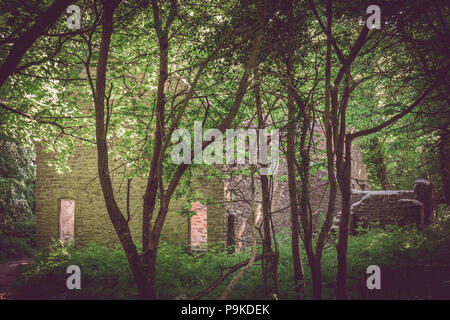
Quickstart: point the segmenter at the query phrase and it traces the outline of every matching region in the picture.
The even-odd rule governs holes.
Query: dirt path
[[[31,262],[31,258],[25,258],[19,260],[11,261],[4,263],[0,264],[0,300],[12,299],[14,295],[13,288],[15,283],[19,278],[20,276],[17,270],[17,266],[27,264]]]

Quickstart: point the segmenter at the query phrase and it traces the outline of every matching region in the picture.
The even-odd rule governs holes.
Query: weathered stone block
[[[426,225],[438,222],[437,205],[437,201],[435,193],[434,195],[433,185],[431,182],[424,180],[416,180],[414,186],[414,198],[419,201],[423,204],[424,216],[424,222]]]

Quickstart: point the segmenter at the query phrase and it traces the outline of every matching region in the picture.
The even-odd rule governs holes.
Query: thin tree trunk
[[[300,231],[297,195],[295,155],[295,136],[296,132],[294,96],[295,95],[293,86],[293,68],[292,57],[294,50],[293,45],[289,40],[286,45],[286,74],[288,78],[288,97],[287,104],[288,114],[287,137],[287,152],[286,156],[288,171],[288,185],[290,201],[291,233],[291,246],[294,277],[294,283],[297,284],[304,279],[304,273],[301,256],[300,245]],[[293,2],[292,0],[288,2],[287,10],[288,18],[288,33],[291,34],[294,32],[293,27]]]
[[[170,1],[170,9],[164,27],[161,18],[161,11],[157,1],[152,1],[152,5],[154,21],[154,27],[158,37],[159,49],[159,72],[156,105],[156,122],[154,134],[154,143],[149,175],[144,196],[143,207],[142,235],[143,243],[142,261],[149,285],[148,299],[156,299],[157,252],[162,228],[164,223],[170,197],[165,197],[163,188],[161,167],[163,142],[165,131],[165,114],[166,92],[166,86],[168,75],[169,30],[177,14],[178,5],[176,0]],[[155,208],[158,189],[160,197],[160,208],[154,225],[152,228],[152,219]]]
[[[156,123],[154,135],[154,144],[150,169],[143,205],[143,221],[142,226],[143,248],[143,259],[145,267],[149,267],[150,259],[150,255],[146,253],[154,249],[155,245],[151,243],[151,225],[154,209],[155,211],[156,200],[158,188],[158,177],[162,174],[158,169],[158,165],[160,160],[163,137],[164,127],[165,99],[165,89],[168,76],[168,53],[169,43],[167,33],[163,33],[159,39],[160,51],[160,60],[158,86],[157,92],[156,115]],[[161,189],[160,193],[164,191]]]
[[[384,157],[378,137],[372,137],[369,142],[369,148],[371,153],[369,160],[374,165],[377,177],[381,185],[384,190],[390,190],[390,184],[388,179],[387,174],[386,166],[384,162]]]
[[[442,199],[445,204],[450,205],[450,134],[448,125],[443,125],[438,129],[440,129],[439,136],[440,134],[439,149],[439,157],[442,185],[443,192]]]
[[[330,113],[331,93],[331,62],[332,44],[331,37],[327,35],[327,45],[325,71],[325,106],[323,120],[325,131],[326,150],[327,160],[327,167],[328,179],[330,190],[326,216],[316,243],[316,249],[314,263],[311,268],[313,287],[313,297],[316,299],[322,299],[322,277],[321,262],[322,252],[329,234],[333,222],[337,189],[337,184],[335,174],[334,160],[333,143],[333,134],[331,117]],[[331,1],[327,0],[327,34],[331,34],[332,24],[332,18]]]
[[[317,300],[321,300],[322,298],[322,276],[321,263],[321,259],[316,255],[311,266],[312,285],[313,289],[313,299]]]
[[[148,285],[145,273],[144,273],[137,249],[132,240],[130,229],[115,200],[111,181],[109,173],[108,152],[108,148],[106,138],[107,133],[105,127],[105,106],[106,68],[111,36],[113,28],[113,14],[120,1],[107,1],[104,3],[103,16],[103,28],[96,74],[97,77],[95,85],[96,89],[94,95],[96,130],[96,137],[99,178],[105,202],[109,216],[124,250],[137,285],[140,296],[146,296]]]
[[[346,284],[347,276],[347,255],[349,231],[350,225],[351,203],[351,147],[352,139],[346,134],[345,141],[345,155],[342,168],[338,174],[338,180],[341,191],[342,199],[342,207],[339,225],[339,231],[337,248],[338,258],[337,287],[337,293],[338,299],[347,299],[347,288]]]
[[[147,298],[153,300],[155,300],[157,296],[156,295],[156,290],[157,264],[157,255],[158,251],[157,248],[155,248],[150,250],[148,263],[146,277],[147,275],[148,287],[148,294]]]
[[[296,284],[304,279],[304,274],[300,251],[300,237],[299,218],[297,196],[296,176],[295,157],[295,143],[294,139],[295,131],[295,122],[293,121],[294,115],[294,106],[292,97],[289,93],[290,89],[288,91],[288,115],[289,121],[287,131],[287,152],[286,157],[288,169],[288,184],[290,200],[291,231],[291,246],[294,275],[294,281]]]
[[[220,297],[220,300],[225,300],[231,292],[234,287],[242,276],[244,276],[253,265],[256,257],[256,245],[255,222],[255,192],[254,177],[255,169],[252,165],[251,172],[251,192],[252,196],[251,201],[251,225],[252,247],[250,257],[247,265],[237,274],[232,279],[229,284]]]
[[[316,254],[314,268],[314,272],[312,269],[313,290],[313,294],[316,299],[322,299],[322,279],[321,262],[322,252],[332,226],[334,216],[337,191],[337,184],[335,174],[333,143],[333,133],[330,113],[331,91],[331,39],[327,36],[327,47],[325,73],[325,106],[323,120],[325,131],[325,142],[327,161],[327,174],[329,186],[329,197],[325,219],[316,243]],[[327,26],[328,32],[331,32],[331,25],[332,21],[331,10],[327,14]]]
[[[260,175],[261,184],[262,200],[263,222],[263,251],[262,253],[263,257],[261,266],[263,275],[266,296],[269,298],[270,296],[268,281],[268,274],[271,273],[273,279],[273,267],[272,258],[273,260],[272,251],[272,240],[270,222],[271,202],[269,188],[269,183],[267,175]],[[258,128],[263,130],[265,126],[263,114],[260,87],[261,80],[258,68],[255,68],[255,87],[254,91],[255,95],[255,102],[257,110]]]
[[[302,104],[303,113],[301,139],[299,147],[301,156],[300,163],[298,170],[301,181],[300,202],[300,216],[304,233],[304,237],[303,237],[305,249],[310,267],[312,276],[313,288],[313,298],[318,300],[322,298],[321,293],[321,275],[320,264],[317,264],[317,261],[313,245],[313,218],[310,209],[310,201],[309,190],[310,186],[309,181],[309,175],[310,163],[309,154],[310,150],[307,144],[307,137],[309,132],[310,120],[305,109],[306,107]]]

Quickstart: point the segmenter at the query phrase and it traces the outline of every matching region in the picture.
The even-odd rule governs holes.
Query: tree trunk
[[[295,121],[294,88],[292,88],[293,70],[292,56],[294,49],[292,43],[288,42],[286,46],[287,47],[286,62],[286,72],[288,79],[288,99],[287,103],[288,113],[287,138],[287,154],[286,154],[288,170],[288,183],[290,202],[291,228],[291,247],[293,264],[294,278],[294,283],[297,284],[304,279],[304,274],[300,250],[300,231],[297,194],[295,156],[295,140],[296,128]],[[289,34],[293,34],[293,1],[291,0],[288,4],[287,12],[288,16],[288,29]]]
[[[375,168],[376,174],[379,181],[381,185],[384,190],[389,190],[391,189],[387,174],[386,166],[384,162],[384,157],[378,137],[372,137],[369,142],[370,156],[369,160]]]
[[[235,252],[235,244],[236,246],[235,239],[235,222],[236,214],[233,212],[228,214],[227,220],[226,241],[226,245],[228,253],[231,254]]]
[[[148,287],[148,296],[144,298],[148,299],[155,300],[157,296],[156,295],[156,287],[157,265],[157,252],[158,254],[157,248],[153,248],[155,249],[151,249],[149,257],[149,262],[147,275]]]
[[[300,251],[300,242],[299,231],[300,233],[297,194],[296,177],[295,158],[295,144],[294,140],[295,130],[295,124],[293,120],[293,110],[294,106],[292,97],[288,92],[288,116],[289,120],[287,132],[287,154],[286,154],[288,170],[288,184],[290,200],[291,226],[291,245],[293,265],[294,275],[294,281],[296,284],[300,281],[304,279],[304,275]]]
[[[441,175],[442,183],[442,199],[444,203],[450,206],[450,131],[448,125],[443,125],[439,128],[440,133],[439,150],[439,158]]]
[[[154,27],[158,37],[159,51],[159,70],[156,105],[156,123],[154,131],[154,143],[149,175],[145,192],[143,206],[142,238],[143,242],[143,247],[142,260],[149,287],[148,294],[145,298],[152,299],[156,299],[156,280],[157,252],[159,244],[160,236],[164,223],[168,208],[170,197],[166,198],[164,194],[162,172],[161,167],[163,142],[165,131],[165,118],[166,86],[168,74],[169,31],[177,13],[177,1],[171,1],[169,13],[164,28],[162,27],[161,12],[156,1],[152,1],[152,5],[154,21]],[[160,208],[154,225],[152,228],[152,220],[155,208],[157,193],[159,189]]]
[[[273,278],[274,273],[272,259],[273,259],[272,250],[272,240],[270,222],[271,202],[270,198],[269,183],[267,175],[260,175],[261,184],[262,200],[263,222],[263,257],[261,266],[263,275],[265,291],[267,297],[270,297],[268,282],[268,274],[271,273]],[[257,110],[258,128],[261,129],[265,127],[260,89],[260,75],[257,67],[255,69],[255,87],[254,91],[255,95],[255,103]]]
[[[322,276],[321,263],[321,259],[316,256],[312,265],[311,266],[312,285],[313,287],[313,299],[317,300],[321,300],[322,298]]]
[[[155,207],[158,188],[159,177],[163,174],[158,169],[158,165],[160,161],[164,128],[165,98],[166,100],[165,89],[168,76],[168,51],[169,47],[168,34],[164,33],[159,36],[159,63],[159,75],[157,92],[156,113],[156,124],[154,134],[154,144],[151,163],[150,166],[150,171],[145,192],[143,206],[142,238],[143,240],[143,256],[144,266],[150,268],[150,255],[146,255],[153,247],[151,243],[151,237],[150,233],[152,228],[151,223]],[[160,194],[165,191],[160,190]]]
[[[346,284],[347,276],[347,254],[351,208],[351,146],[352,140],[347,134],[345,137],[345,155],[343,160],[342,167],[338,166],[338,171],[337,175],[342,197],[342,207],[339,226],[339,231],[337,248],[338,258],[337,289],[337,293],[338,299],[347,299],[347,288]]]
[[[310,162],[309,153],[310,153],[308,137],[310,138],[310,119],[308,113],[307,107],[296,94],[297,107],[301,114],[301,126],[300,141],[298,147],[300,150],[300,162],[297,169],[301,182],[301,186],[299,200],[300,218],[303,229],[303,240],[305,249],[313,278],[313,283],[317,283],[320,277],[320,272],[317,272],[316,265],[316,259],[313,244],[313,221],[312,213],[310,210],[309,180],[310,170]],[[315,295],[319,292],[313,292],[314,299],[321,299],[320,295]]]
[[[148,286],[146,276],[142,266],[136,246],[134,245],[129,227],[116,202],[109,173],[108,152],[106,137],[104,100],[106,83],[106,68],[111,36],[113,28],[113,16],[115,9],[120,1],[108,1],[104,3],[103,16],[103,28],[96,74],[97,77],[95,85],[96,89],[94,95],[96,130],[96,137],[98,168],[99,178],[107,210],[117,235],[126,255],[140,295],[145,297]]]
[[[323,249],[332,226],[334,216],[336,195],[337,193],[337,185],[335,175],[333,144],[333,135],[330,111],[331,93],[331,39],[327,35],[327,45],[325,71],[325,106],[323,118],[323,122],[325,130],[326,151],[327,159],[327,170],[329,186],[330,186],[329,197],[326,216],[317,240],[314,263],[312,270],[313,292],[314,299],[322,299],[322,283],[321,260]],[[331,34],[332,17],[331,6],[331,2],[327,0],[327,33]]]

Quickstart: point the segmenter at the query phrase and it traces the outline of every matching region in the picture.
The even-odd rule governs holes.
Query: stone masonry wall
[[[75,244],[82,245],[92,240],[100,243],[111,242],[119,242],[107,212],[97,173],[97,158],[95,148],[90,148],[82,145],[77,147],[75,153],[69,160],[70,173],[58,174],[54,168],[49,166],[45,161],[53,158],[51,154],[43,152],[40,147],[36,145],[36,199],[37,221],[37,246],[42,247],[48,244],[53,239],[58,239],[59,229],[59,199],[69,199],[75,201]],[[188,244],[188,217],[176,214],[186,199],[172,200],[161,239],[176,243]],[[133,238],[137,242],[141,241],[142,210],[143,198],[147,179],[135,179],[131,181],[130,204],[131,219],[129,223]],[[127,181],[125,175],[126,166],[114,160],[110,160],[110,172],[117,203],[122,212],[126,215]],[[219,205],[210,205],[207,210],[208,216],[208,245],[212,245],[219,241],[223,241],[223,208]],[[213,181],[209,180],[201,183],[199,189],[204,198],[214,199],[219,203],[223,203],[223,185],[221,181]]]
[[[361,191],[353,190],[354,194],[361,196],[361,200],[353,204],[351,208],[353,227],[359,226],[366,227],[372,224],[377,223],[381,227],[390,224],[404,225],[414,222],[418,222],[414,216],[411,216],[416,207],[422,205],[416,200],[414,200],[414,194],[413,190],[379,191]],[[405,201],[407,199],[410,201]]]
[[[234,227],[235,242],[238,250],[250,244],[251,243],[250,228],[250,205],[251,201],[250,184],[250,178],[237,175],[226,181],[224,193],[225,197],[225,218],[224,216],[225,229],[228,230],[228,215],[234,215],[235,226]],[[274,227],[276,233],[289,232],[291,224],[290,211],[290,203],[287,178],[287,164],[285,159],[280,153],[280,162],[278,170],[273,177],[272,190],[271,192],[272,210],[271,214]],[[310,175],[310,197],[311,207],[313,214],[313,224],[315,228],[324,216],[328,206],[329,194],[327,176],[326,172],[318,171]],[[352,188],[357,189],[365,189],[367,184],[367,178],[365,169],[359,147],[356,143],[352,147]],[[256,226],[258,238],[259,234],[258,230],[262,230],[262,205],[261,184],[259,176],[255,176],[256,204]],[[341,211],[341,196],[338,189],[335,205],[335,214]],[[363,196],[356,194],[352,196],[352,203],[359,201]],[[320,133],[321,131],[315,130]]]

